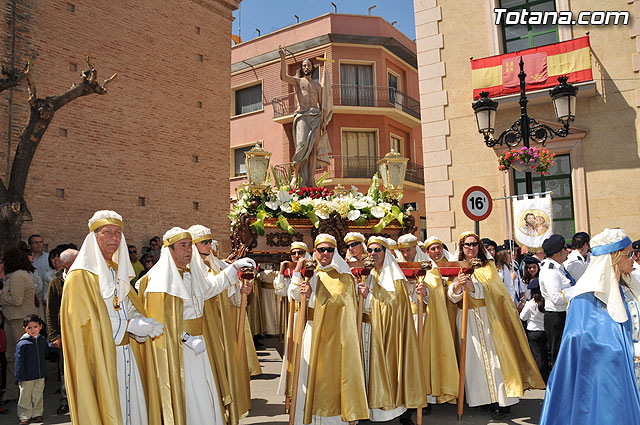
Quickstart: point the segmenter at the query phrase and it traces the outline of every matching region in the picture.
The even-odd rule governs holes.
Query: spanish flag
[[[558,84],[557,77],[567,75],[569,84],[593,80],[591,61],[589,35],[577,39],[486,58],[471,60],[472,74],[473,98],[478,100],[481,91],[488,91],[490,98],[519,92],[519,59],[523,58],[526,77],[527,91],[531,91],[554,87]]]

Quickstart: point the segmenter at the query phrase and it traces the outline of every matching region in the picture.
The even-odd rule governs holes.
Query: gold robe
[[[416,333],[406,281],[397,279],[394,283],[396,292],[388,292],[378,284],[379,273],[374,268],[372,272],[371,325],[371,344],[370,351],[368,400],[370,409],[392,410],[402,406],[409,408],[425,407],[427,403],[427,388],[420,358]]]
[[[369,417],[363,366],[357,331],[357,306],[355,286],[352,276],[331,269],[317,272],[317,281],[306,397],[304,412],[304,423],[311,423],[313,415],[326,417],[341,416],[343,421],[363,420]]]
[[[206,302],[201,322],[195,323],[198,319],[183,321],[183,302],[180,298],[164,293],[145,293],[148,283],[148,275],[144,275],[140,282],[138,294],[144,301],[148,317],[152,318],[165,325],[163,334],[153,339],[150,347],[145,352],[146,358],[152,360],[153,368],[149,369],[150,379],[157,379],[159,386],[158,401],[161,407],[162,420],[165,425],[186,425],[186,415],[182,343],[183,330],[193,335],[202,335],[205,341],[210,364],[215,381],[222,412],[228,412],[226,406],[230,405],[232,399],[224,360],[224,354],[219,352],[221,335],[215,335],[214,328],[203,319],[213,312]],[[229,417],[224,417],[227,422]]]
[[[483,286],[487,312],[491,331],[505,383],[505,390],[508,397],[522,397],[525,390],[530,389],[544,389],[545,385],[530,349],[519,315],[505,286],[498,273],[494,261],[490,261],[487,265],[474,271],[474,276]]]
[[[60,311],[62,345],[64,353],[64,370],[68,403],[71,419],[74,424],[84,424],[121,425],[122,421],[117,377],[116,352],[108,312],[100,291],[98,276],[85,270],[74,270],[68,275],[64,285]],[[144,389],[149,424],[159,423],[160,406],[154,400],[158,390],[156,381],[145,381],[145,372],[149,365],[144,361],[140,348],[150,344],[149,340],[142,344],[126,335],[121,344],[130,344],[138,366]],[[142,315],[146,316],[144,308],[137,298],[135,291],[131,290],[128,295],[129,300]]]
[[[438,268],[432,268],[425,277],[425,282],[429,289],[429,297],[427,306],[423,337],[422,363],[424,370],[427,387],[427,393],[437,398],[437,404],[455,402],[458,396],[459,378],[458,364],[456,360],[456,351],[448,315],[447,304],[443,283]]]
[[[260,335],[264,333],[265,326],[264,319],[264,312],[262,306],[262,293],[259,280],[257,278],[254,283],[253,290],[248,296],[247,311],[247,317],[252,336]]]

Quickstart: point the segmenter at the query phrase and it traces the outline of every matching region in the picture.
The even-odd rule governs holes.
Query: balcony
[[[344,113],[374,115],[386,115],[411,127],[416,127],[420,125],[420,106],[419,101],[392,87],[384,86],[369,86],[332,84],[334,113]],[[276,97],[272,100],[274,114],[273,120],[282,124],[293,121],[293,114],[298,107],[295,92],[280,96]]]
[[[365,179],[370,181],[373,175],[378,171],[377,164],[378,158],[369,156],[344,156],[334,155],[330,157],[330,164],[327,168],[316,170],[315,177],[316,180],[328,171],[325,182],[330,183],[339,183],[346,179]],[[424,187],[424,166],[415,163],[409,162],[407,166],[405,181]],[[291,162],[274,166],[278,179],[282,181],[289,181],[292,173],[292,167]],[[348,184],[354,184],[359,182],[352,182]]]

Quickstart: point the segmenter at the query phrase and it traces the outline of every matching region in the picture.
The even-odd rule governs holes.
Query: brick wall
[[[224,251],[229,248],[228,200],[229,196],[229,112],[231,11],[238,6],[239,0],[185,0],[167,3],[132,0],[114,0],[107,2],[80,0],[54,2],[42,0],[29,1],[15,0],[18,19],[16,29],[16,63],[21,66],[31,48],[38,51],[33,76],[40,97],[59,94],[80,80],[80,74],[85,68],[83,54],[92,53],[100,81],[118,72],[106,96],[91,95],[77,100],[58,111],[36,153],[29,173],[25,197],[34,219],[23,226],[23,239],[32,233],[40,233],[49,247],[68,241],[80,244],[87,231],[86,221],[97,209],[114,209],[124,216],[127,241],[141,247],[153,235],[161,235],[171,227],[200,223],[212,228]],[[13,93],[12,128],[12,151],[17,144],[19,133],[27,118],[25,88],[20,88]],[[0,94],[3,109],[0,114],[0,170],[4,181],[8,140],[9,92]],[[9,64],[12,38],[12,1],[4,1],[2,29],[4,64]]]

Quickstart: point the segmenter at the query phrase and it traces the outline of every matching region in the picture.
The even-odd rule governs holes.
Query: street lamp
[[[559,85],[549,91],[553,102],[557,120],[563,124],[562,128],[555,130],[545,124],[542,124],[527,115],[527,100],[525,88],[525,77],[523,57],[520,57],[520,70],[519,74],[520,96],[519,102],[522,116],[516,121],[496,139],[492,138],[495,128],[495,119],[498,103],[488,97],[488,92],[484,91],[480,93],[480,98],[472,103],[475,115],[479,133],[483,134],[486,146],[491,148],[497,145],[506,145],[513,148],[521,143],[528,148],[531,141],[544,145],[547,140],[556,136],[565,138],[569,133],[569,125],[575,119],[576,96],[578,88],[567,83],[568,77],[564,76],[558,77]],[[526,194],[533,194],[533,188],[531,171],[526,171],[525,176]]]
[[[385,193],[393,199],[397,200],[403,192],[403,184],[407,168],[408,158],[403,157],[392,147],[391,151],[378,161],[378,165]]]
[[[247,178],[248,182],[247,187],[251,192],[255,194],[270,188],[270,183],[267,179],[267,174],[271,153],[266,151],[257,143],[252,149],[244,153],[247,172]]]

